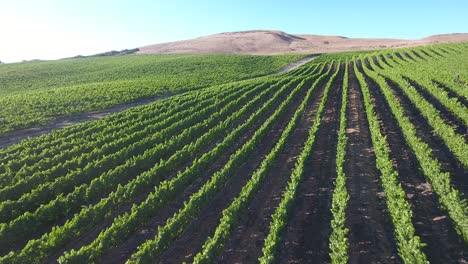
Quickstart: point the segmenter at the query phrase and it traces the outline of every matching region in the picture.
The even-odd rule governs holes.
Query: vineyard
[[[143,99],[156,99],[217,84],[227,83],[269,74],[273,73],[289,63],[300,58],[300,55],[264,56],[212,55],[143,55],[137,56],[111,57],[80,59],[67,59],[56,61],[43,61],[28,63],[18,63],[1,65],[0,74],[0,135],[6,132],[30,128],[43,125],[63,116],[72,116],[87,111],[104,109],[118,104],[134,102]]]
[[[0,150],[0,263],[343,263],[468,263],[468,44],[460,43],[387,50],[325,54],[291,71],[274,73],[280,68],[302,56],[292,56],[246,61],[240,56],[233,58],[231,64],[248,63],[237,76],[232,66],[226,66],[215,74],[216,68],[205,69],[190,80],[163,80],[164,92],[171,91],[171,96],[90,122],[86,122],[23,141]],[[0,111],[0,133],[47,121],[51,113],[64,114],[69,102],[62,103],[56,94],[65,93],[75,101],[83,91],[91,93],[73,112],[110,106],[101,99],[107,96],[114,104],[162,93],[162,88],[149,89],[156,81],[148,77],[166,66],[151,67],[151,56],[135,57],[131,60],[140,60],[141,67],[133,65],[132,79],[118,80],[119,72],[131,67],[116,70],[79,72],[63,81],[51,68],[60,66],[47,65],[51,80],[40,74],[19,80],[13,68],[0,68],[0,73],[10,71],[0,82],[5,88],[0,103],[7,106]],[[105,86],[115,85],[116,93],[106,93],[96,87],[103,76],[110,77]],[[13,92],[32,80],[37,80],[38,88],[32,91]],[[13,109],[25,103],[27,112],[22,119]],[[199,65],[190,56],[178,56],[192,60],[182,74]],[[42,105],[50,105],[50,113],[37,113]],[[75,72],[87,65],[84,60],[76,65]],[[219,57],[209,59],[209,65],[219,63]],[[121,65],[107,58],[105,63]],[[41,68],[33,64],[31,72]],[[66,84],[73,84],[69,94]]]

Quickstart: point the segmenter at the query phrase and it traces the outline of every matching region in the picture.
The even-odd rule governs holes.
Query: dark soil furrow
[[[425,100],[432,104],[439,112],[442,119],[444,119],[445,123],[453,127],[456,133],[464,137],[466,142],[468,139],[468,129],[464,122],[449,110],[436,98],[423,87],[418,83],[416,81],[405,76],[402,77],[411,84]]]
[[[372,58],[374,65],[375,65],[382,70],[384,69],[380,64],[376,56],[372,56]]]
[[[297,127],[294,131],[274,166],[246,212],[242,214],[237,228],[233,233],[231,239],[227,241],[223,252],[219,257],[217,263],[246,263],[253,262],[261,256],[262,252],[263,243],[269,231],[269,224],[272,216],[281,199],[283,191],[288,181],[297,158],[308,135],[308,129],[311,125],[323,95],[323,91],[326,84],[324,80],[312,93],[312,99],[307,103],[306,107]]]
[[[145,105],[170,97],[171,93],[161,95],[137,99],[132,102],[125,103],[113,106],[106,109],[99,110],[82,113],[78,113],[71,115],[63,115],[55,117],[44,126],[40,127],[34,127],[12,131],[0,135],[0,149],[4,149],[11,145],[21,142],[23,140],[37,137],[41,135],[49,133],[55,130],[64,128],[87,121],[99,120],[111,114],[118,113],[134,107]]]
[[[432,155],[442,164],[442,170],[450,173],[452,181],[451,182],[454,188],[458,190],[466,196],[468,193],[468,174],[468,170],[464,169],[463,165],[454,155],[440,137],[436,135],[432,128],[419,110],[403,92],[399,86],[391,80],[385,79],[401,104],[405,110],[406,115],[414,126],[418,137],[422,139],[432,150]]]
[[[371,86],[371,92],[375,109],[381,123],[381,131],[386,138],[390,149],[390,155],[398,172],[400,182],[407,196],[407,200],[412,207],[413,217],[413,221],[417,234],[427,246],[423,249],[431,263],[463,263],[468,255],[462,242],[452,227],[450,220],[445,212],[441,210],[437,197],[432,191],[430,185],[425,178],[419,166],[417,159],[406,142],[402,132],[398,125],[397,121],[392,114],[389,106],[379,88],[375,87],[375,83],[370,82]]]
[[[394,58],[397,56],[395,56],[390,53],[385,56],[394,63],[398,65],[402,65],[402,63]]]
[[[374,69],[370,63],[369,60],[369,58],[364,58],[364,62],[368,69],[369,69],[373,71],[374,71]]]
[[[395,56],[397,57],[401,60],[405,62],[410,62],[405,58],[398,52],[397,52],[393,54],[397,55]]]
[[[384,55],[380,54],[382,55],[379,55],[381,60],[383,61],[383,63],[387,64],[385,65],[391,68],[393,68],[393,66],[388,63]]]
[[[446,48],[452,52],[458,53],[461,51],[459,50],[458,50],[453,47],[444,47]]]
[[[336,179],[335,160],[336,155],[337,133],[339,126],[339,115],[341,99],[341,87],[344,71],[344,65],[342,65],[338,76],[331,87],[330,91],[321,122],[321,126],[316,136],[316,140],[310,156],[306,162],[303,181],[300,186],[294,207],[283,238],[279,260],[280,263],[307,263],[316,262],[320,263],[329,262],[328,238],[331,232],[330,221],[332,216],[330,212],[334,180]]]
[[[450,54],[450,52],[449,52],[443,48],[439,47],[438,48],[438,49],[447,54]]]
[[[431,51],[435,54],[441,57],[446,57],[444,56],[440,53],[436,51],[433,49],[428,49]]]
[[[417,62],[417,60],[416,60],[407,52],[402,52],[405,57],[413,61],[413,62]]]
[[[350,231],[349,236],[349,263],[396,263],[400,262],[394,237],[391,219],[387,209],[383,191],[379,177],[380,173],[376,167],[375,157],[361,90],[354,72],[354,68],[350,65],[349,69],[348,114],[348,120],[347,131],[348,141],[346,153],[345,172],[347,179],[347,186],[350,197],[346,212],[347,220],[346,224]]]
[[[447,49],[451,51],[451,52],[455,52],[457,53],[460,52],[452,47],[444,47]]]
[[[462,96],[458,94],[453,90],[442,83],[438,81],[433,79],[432,82],[438,86],[440,88],[447,92],[448,96],[452,98],[457,98],[458,101],[463,105],[468,108],[468,100]]]
[[[427,56],[431,58],[433,57],[433,56],[424,50],[421,50],[421,53],[423,53]]]
[[[412,53],[417,57],[422,60],[427,61],[427,60],[423,57],[417,52],[413,50]]]

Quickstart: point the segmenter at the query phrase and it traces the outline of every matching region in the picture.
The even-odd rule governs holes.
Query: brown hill
[[[251,30],[253,31],[231,32],[223,33],[205,36],[193,39],[158,44],[141,47],[138,53],[142,54],[149,53],[153,53],[168,54],[173,53],[208,54],[212,53],[233,54],[265,54],[306,53],[322,53],[344,51],[377,49],[403,47],[440,43],[463,42],[468,41],[468,34],[454,34],[434,35],[418,40],[388,39],[379,39],[349,38],[338,36],[308,35],[303,34],[299,35],[293,35],[281,31],[267,30]]]

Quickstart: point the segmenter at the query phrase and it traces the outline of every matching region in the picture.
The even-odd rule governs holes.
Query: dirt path
[[[311,153],[306,163],[304,179],[299,188],[297,198],[291,212],[291,216],[281,243],[281,247],[279,259],[279,263],[322,263],[329,262],[328,251],[328,238],[331,232],[330,225],[331,214],[330,210],[334,179],[336,178],[335,161],[336,154],[337,134],[339,123],[339,114],[341,98],[341,85],[344,72],[342,67],[338,76],[331,87],[321,122],[321,126],[316,136],[316,140]]]
[[[317,58],[319,56],[307,56],[286,66],[281,69],[276,72],[278,73],[282,73],[291,71]]]
[[[142,98],[130,103],[120,104],[104,110],[85,112],[87,113],[78,114],[71,116],[64,116],[58,117],[49,124],[45,126],[31,128],[8,132],[0,136],[0,149],[3,149],[11,145],[18,143],[22,140],[39,136],[45,134],[50,133],[52,130],[61,129],[80,123],[87,121],[99,120],[109,115],[127,110],[127,109],[151,103],[172,96],[172,94],[166,94],[147,98]]]
[[[231,239],[226,242],[223,253],[217,259],[216,263],[244,263],[255,262],[261,255],[264,240],[268,234],[271,216],[281,200],[281,195],[288,181],[297,158],[308,135],[308,130],[312,123],[319,104],[323,95],[325,80],[314,90],[296,129],[294,131],[281,154],[278,160],[253,200],[247,211],[241,215],[238,226],[233,232]]]
[[[445,212],[441,210],[436,195],[432,192],[430,184],[426,180],[419,167],[418,161],[407,144],[395,118],[393,116],[388,105],[378,87],[371,86],[370,90],[374,101],[374,105],[381,124],[383,135],[387,137],[390,149],[390,155],[395,164],[401,184],[407,196],[407,201],[411,204],[413,215],[413,221],[416,231],[416,235],[420,236],[423,243],[427,244],[424,251],[431,263],[467,263],[468,253],[462,242],[451,225],[450,220]]]
[[[349,242],[350,246],[349,251],[350,256],[349,263],[398,263],[398,255],[394,238],[391,220],[387,211],[382,189],[379,178],[380,173],[376,167],[375,158],[365,108],[363,102],[363,97],[354,72],[354,68],[350,65],[349,69],[348,114],[348,120],[347,131],[348,141],[346,153],[345,172],[347,179],[347,186],[350,197],[346,212],[347,217],[346,224],[349,229]]]

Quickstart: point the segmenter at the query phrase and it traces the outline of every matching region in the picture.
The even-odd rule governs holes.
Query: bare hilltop
[[[367,50],[389,48],[407,47],[441,43],[464,42],[468,41],[468,33],[460,33],[437,35],[430,36],[422,39],[415,40],[411,40],[383,38],[349,38],[341,36],[327,36],[321,35],[299,34],[295,35],[280,31],[272,30],[251,30],[253,31],[230,32],[215,34],[192,39],[158,44],[150,45],[144,47],[140,47],[138,53],[143,54],[211,54],[215,53],[224,54],[252,54],[265,55],[295,53],[323,53],[344,51]]]

